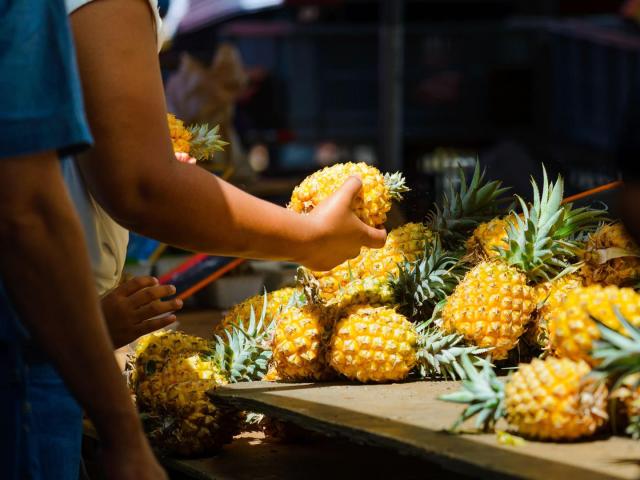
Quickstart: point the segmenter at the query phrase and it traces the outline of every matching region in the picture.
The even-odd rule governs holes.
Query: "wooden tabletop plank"
[[[576,443],[548,443],[527,441],[525,445],[517,447],[498,444],[495,435],[483,434],[452,435],[446,431],[461,411],[462,406],[438,401],[438,395],[458,389],[456,382],[422,382],[386,385],[320,384],[280,384],[256,382],[231,385],[211,392],[213,400],[241,408],[256,411],[294,422],[304,427],[332,435],[339,435],[361,443],[394,449],[403,454],[416,455],[437,463],[450,470],[477,477],[494,478],[558,479],[563,480],[578,478],[584,480],[612,478],[629,479],[640,479],[640,443],[623,437],[599,438],[593,441]]]

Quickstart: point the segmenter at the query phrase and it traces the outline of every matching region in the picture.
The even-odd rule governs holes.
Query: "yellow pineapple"
[[[344,308],[349,305],[358,303],[383,304],[391,300],[392,292],[389,283],[391,278],[398,276],[399,264],[405,261],[415,261],[423,253],[426,245],[434,241],[435,235],[422,223],[408,223],[391,231],[388,236],[384,247],[380,249],[372,249],[364,247],[358,257],[347,261],[328,272],[313,272],[303,271],[301,276],[302,282],[307,288],[312,288],[314,292],[309,295],[316,300],[326,305],[336,305]]]
[[[564,274],[580,253],[580,243],[573,239],[576,234],[594,227],[603,215],[602,211],[593,211],[583,208],[574,209],[570,204],[562,205],[563,181],[560,176],[555,183],[549,182],[545,170],[542,192],[532,179],[533,203],[529,205],[519,198],[522,212],[518,215],[511,215],[507,229],[507,241],[509,249],[499,249],[497,258],[479,263],[466,275],[449,298],[442,314],[444,331],[462,334],[469,343],[486,348],[492,348],[491,355],[496,360],[504,359],[517,344],[536,308],[536,292],[533,286]]]
[[[466,242],[467,253],[474,259],[479,261],[483,259],[494,258],[499,256],[498,248],[508,249],[507,238],[508,217],[497,217],[487,222],[480,224],[473,232]]]
[[[239,433],[241,426],[241,418],[240,413],[231,409],[214,406],[205,393],[217,386],[214,380],[193,380],[175,384],[169,387],[166,393],[166,399],[160,412],[148,414],[144,417],[145,428],[153,446],[165,454],[187,457],[196,457],[209,456],[219,451],[223,445],[231,442],[235,434]]]
[[[491,355],[494,359],[504,359],[516,345],[531,318],[536,306],[534,289],[527,284],[527,277],[517,269],[499,261],[480,263],[467,274],[449,298],[443,312],[443,331],[461,333],[468,342],[483,348],[492,348]]]
[[[348,379],[363,382],[389,382],[405,380],[412,371],[421,379],[457,379],[464,378],[464,374],[459,364],[460,357],[464,354],[471,356],[476,363],[484,362],[478,357],[485,351],[474,346],[464,346],[461,335],[446,335],[429,320],[414,324],[393,308],[385,307],[372,307],[368,305],[355,305],[344,311],[335,326],[328,346],[328,358],[331,367]]]
[[[362,382],[387,382],[404,380],[416,363],[417,335],[414,325],[393,309],[382,307],[357,306],[349,310],[345,316],[337,322],[329,344],[330,365],[338,372],[348,378]]]
[[[164,364],[168,361],[170,357],[182,354],[192,354],[200,352],[208,352],[211,348],[211,343],[203,338],[185,334],[178,331],[161,331],[146,335],[138,339],[135,348],[135,352],[127,367],[130,372],[130,382],[134,384],[145,379],[149,375],[162,370]]]
[[[632,289],[609,286],[594,285],[576,289],[569,293],[564,302],[551,312],[548,323],[551,350],[555,355],[576,360],[582,359],[592,364],[596,363],[591,354],[594,342],[601,337],[597,326],[592,317],[597,319],[611,329],[622,332],[623,327],[616,314],[615,308],[634,326],[640,326],[640,295]]]
[[[640,279],[640,248],[629,234],[621,223],[605,224],[590,236],[585,246],[584,258],[584,264],[581,269],[581,273],[587,285],[596,284],[623,286],[634,286]]]
[[[210,160],[214,155],[216,151],[223,151],[228,142],[222,140],[219,134],[219,125],[211,128],[206,124],[185,127],[183,121],[177,118],[172,114],[167,114],[169,129],[174,153],[185,153],[199,161],[203,161]]]
[[[442,396],[442,400],[470,405],[455,424],[454,428],[473,416],[478,415],[476,426],[485,430],[493,429],[497,420],[504,417],[512,429],[521,435],[529,438],[548,441],[575,440],[594,435],[607,421],[607,389],[604,384],[589,376],[591,369],[586,362],[549,357],[544,360],[535,359],[529,364],[521,364],[516,372],[504,383],[499,381],[490,365],[486,364],[479,373],[466,357],[462,361],[468,378],[461,391]]]
[[[247,299],[230,309],[216,328],[216,332],[220,332],[224,330],[228,330],[231,325],[238,324],[242,326],[249,320],[252,307],[256,317],[260,317],[265,300],[264,295],[256,295]],[[277,315],[281,310],[289,305],[304,303],[302,299],[303,295],[301,290],[294,288],[287,287],[267,293],[267,311],[265,317],[265,322],[270,323]]]
[[[167,114],[167,119],[168,121],[170,134],[174,152],[190,153],[190,142],[192,138],[192,135],[181,120],[177,119],[173,114]]]
[[[167,392],[172,385],[188,381],[205,380],[211,380],[217,385],[223,385],[229,382],[215,360],[205,358],[199,354],[180,354],[169,358],[161,370],[138,383],[135,389],[136,397],[139,406],[143,409],[157,409],[167,402]]]
[[[293,307],[285,309],[277,316],[274,336],[272,344],[272,368],[273,372],[270,377],[287,381],[326,380],[332,376],[326,360],[326,344],[331,331],[333,320],[332,312],[318,306],[308,305],[301,307]]]
[[[349,162],[333,165],[316,172],[309,176],[293,190],[289,208],[300,213],[308,213],[321,202],[339,189],[350,176],[356,176],[361,179],[363,187],[354,204],[354,210],[357,216],[368,225],[376,227],[382,226],[386,220],[386,214],[390,210],[392,200],[398,200],[402,198],[402,193],[408,191],[404,179],[400,173],[383,175],[378,169],[364,163],[353,163]]]
[[[582,286],[583,285],[582,278],[576,274],[569,274],[556,279],[540,284],[535,287],[536,291],[537,309],[531,322],[525,334],[525,339],[528,344],[546,351],[549,346],[549,339],[548,328],[549,318],[553,311],[562,306],[568,293]]]

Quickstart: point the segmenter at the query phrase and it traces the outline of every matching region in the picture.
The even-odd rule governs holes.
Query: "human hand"
[[[125,441],[126,446],[121,445],[103,448],[102,457],[106,479],[111,480],[164,480],[168,479],[167,475],[154,456],[152,451],[143,435],[139,434],[140,438],[136,438],[134,442]]]
[[[363,186],[360,179],[356,177],[350,177],[337,191],[318,205],[307,216],[308,223],[309,241],[301,255],[300,263],[314,270],[326,271],[348,259],[356,257],[360,252],[362,246],[374,248],[380,248],[384,246],[386,239],[386,231],[368,226],[354,214],[352,204]]]
[[[175,287],[171,285],[159,285],[156,278],[148,276],[134,278],[125,282],[103,297],[101,301],[102,310],[113,342],[116,348],[126,345],[141,336],[164,327],[174,322],[176,318],[175,314],[163,315],[183,308],[183,302],[179,299],[173,299],[165,301],[161,299],[175,293]]]
[[[180,152],[175,152],[175,156],[178,161],[182,163],[192,164],[196,164],[197,160],[193,157],[189,156],[189,154],[188,153]]]

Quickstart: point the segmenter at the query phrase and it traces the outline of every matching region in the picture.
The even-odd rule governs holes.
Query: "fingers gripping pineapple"
[[[275,332],[272,344],[272,366],[268,378],[288,381],[320,380],[328,380],[332,375],[326,361],[326,345],[333,323],[333,315],[331,311],[314,305],[287,308],[280,312],[276,320]]]
[[[365,223],[373,227],[380,227],[385,223],[387,212],[391,209],[391,200],[400,200],[403,193],[409,190],[405,184],[405,180],[400,173],[388,174],[383,175],[377,168],[370,166],[365,163],[353,163],[349,162],[328,167],[314,173],[308,177],[294,189],[289,205],[290,209],[300,213],[308,213],[321,202],[332,194],[351,176],[358,176],[362,182],[362,189],[356,200],[354,210],[357,216]]]
[[[548,325],[551,351],[557,356],[570,358],[575,360],[582,359],[592,364],[597,363],[590,353],[594,342],[600,338],[600,334],[594,318],[617,331],[623,331],[623,327],[616,313],[616,308],[633,326],[640,326],[640,295],[632,289],[607,286],[592,285],[588,287],[579,288],[569,293],[563,303],[551,312]]]
[[[518,370],[504,383],[498,379],[490,365],[486,365],[478,372],[467,357],[463,357],[462,362],[468,378],[463,384],[463,390],[440,397],[444,401],[469,404],[455,424],[454,428],[478,414],[476,426],[486,431],[494,428],[496,422],[503,417],[516,432],[532,439],[557,441],[562,440],[575,440],[595,434],[607,422],[607,388],[603,383],[588,376],[591,368],[584,362],[550,357],[544,360],[535,359],[529,364],[521,364]]]
[[[480,362],[478,355],[484,352],[476,347],[462,345],[460,335],[446,336],[430,322],[424,322],[417,326],[409,321],[394,309],[386,307],[373,307],[361,305],[350,307],[335,325],[329,344],[329,363],[337,372],[349,379],[364,382],[388,382],[404,380],[415,367],[420,378],[447,378],[451,379],[464,378],[464,372],[458,362],[461,355],[466,354],[472,356],[474,362]]]
[[[509,351],[516,346],[536,307],[536,295],[533,285],[560,275],[579,254],[579,244],[573,238],[577,232],[594,227],[602,217],[603,212],[584,209],[573,209],[571,205],[562,205],[563,182],[560,176],[555,184],[548,182],[545,170],[543,188],[541,193],[533,180],[533,204],[529,206],[519,198],[522,214],[513,217],[507,232],[508,249],[498,248],[499,256],[495,260],[481,262],[468,273],[449,298],[443,312],[443,328],[448,332],[461,333],[469,343],[485,348],[492,348],[492,357],[498,360],[506,358]]]
[[[623,286],[634,286],[640,279],[640,248],[629,234],[621,223],[615,223],[602,226],[590,236],[585,246],[585,251],[583,256],[584,262],[581,273],[587,285],[596,284]]]

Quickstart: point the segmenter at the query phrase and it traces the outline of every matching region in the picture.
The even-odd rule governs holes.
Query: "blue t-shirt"
[[[84,111],[80,84],[64,0],[0,0],[0,158],[56,150],[64,154],[89,145],[92,141]]]
[[[0,162],[4,158],[55,150],[62,154],[88,146],[92,141],[84,111],[82,96],[69,25],[63,0],[0,0]],[[13,341],[25,338],[27,334],[19,321],[0,278],[0,342]]]

